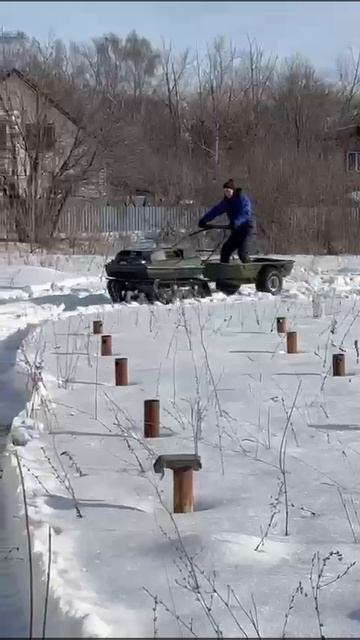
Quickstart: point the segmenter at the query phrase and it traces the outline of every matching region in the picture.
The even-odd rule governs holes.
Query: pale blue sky
[[[0,25],[6,30],[21,30],[42,40],[46,38],[51,30],[65,40],[85,40],[111,30],[123,37],[133,28],[156,44],[160,44],[162,37],[171,41],[176,49],[182,49],[188,46],[201,49],[217,35],[226,35],[240,46],[246,42],[246,34],[256,38],[266,50],[284,56],[297,52],[307,55],[317,67],[326,69],[333,67],[336,56],[351,46],[355,49],[360,47],[360,2],[217,2],[88,2],[0,2]]]

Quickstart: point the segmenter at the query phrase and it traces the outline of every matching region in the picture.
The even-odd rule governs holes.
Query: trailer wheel
[[[269,293],[273,295],[278,295],[282,291],[283,285],[283,278],[279,271],[271,267],[263,267],[258,274],[255,284],[257,291]]]

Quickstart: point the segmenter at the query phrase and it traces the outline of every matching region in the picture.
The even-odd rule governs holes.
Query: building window
[[[360,172],[360,151],[350,151],[346,153],[346,171],[349,172]]]
[[[55,127],[54,123],[48,123],[43,125],[39,125],[39,123],[27,123],[26,126],[26,139],[27,145],[30,151],[35,151],[38,147],[38,150],[45,151],[51,151],[55,144]]]
[[[7,123],[3,121],[0,121],[0,152],[2,151],[6,151],[7,149]]]

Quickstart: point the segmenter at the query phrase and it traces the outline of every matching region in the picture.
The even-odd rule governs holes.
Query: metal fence
[[[321,207],[294,207],[282,213],[271,226],[269,235],[271,251],[275,252],[312,254],[321,253],[339,254],[344,253],[360,255],[360,207],[331,207],[323,206]]]
[[[72,207],[63,210],[58,229],[59,234],[68,237],[98,234],[161,231],[182,230],[192,229],[196,227],[199,218],[206,209],[198,207],[189,208],[179,207],[165,207],[147,206],[143,207],[127,206],[106,206],[101,207],[90,204],[80,207]]]
[[[348,207],[293,207],[272,212],[271,219],[259,215],[259,223],[256,237],[263,251],[274,253],[345,253],[360,254],[360,208]],[[90,239],[98,235],[160,232],[164,233],[179,232],[189,232],[197,228],[199,218],[205,211],[205,207],[187,206],[168,207],[164,206],[108,206],[95,202],[77,204],[66,207],[61,214],[57,233],[58,237],[74,240],[79,239]],[[14,223],[0,206],[0,240],[16,240]]]
[[[272,213],[274,221],[262,218],[258,230],[258,237],[262,237],[269,251],[277,252],[323,252],[333,247],[336,252],[347,252],[360,253],[360,207],[293,207]],[[180,206],[172,207],[160,206],[142,207],[128,206],[106,207],[87,203],[85,206],[75,206],[64,209],[61,216],[58,232],[63,237],[89,236],[99,234],[119,233],[128,234],[135,232],[153,232],[190,231],[196,229],[199,219],[206,209],[202,207]]]

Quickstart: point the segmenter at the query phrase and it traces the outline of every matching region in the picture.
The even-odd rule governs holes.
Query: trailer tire
[[[283,278],[279,270],[272,267],[263,267],[258,274],[255,284],[257,291],[269,293],[275,296],[280,294],[282,290],[283,286]]]

